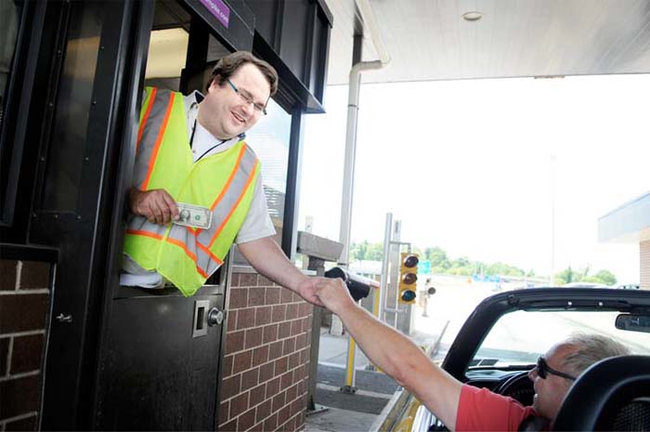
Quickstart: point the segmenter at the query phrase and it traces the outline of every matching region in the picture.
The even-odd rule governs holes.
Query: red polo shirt
[[[463,384],[459,402],[456,423],[456,432],[469,431],[517,431],[522,421],[532,414],[537,415],[532,407],[524,407],[514,399],[500,395],[483,388],[479,388]]]

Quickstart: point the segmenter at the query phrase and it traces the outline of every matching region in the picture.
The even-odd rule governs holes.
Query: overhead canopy
[[[368,83],[511,77],[643,73],[650,73],[650,0],[369,0],[384,42],[393,61],[386,69],[364,74],[362,81]],[[328,85],[346,84],[351,66],[353,35],[364,31],[354,0],[325,0],[334,17],[330,53]],[[376,60],[377,56],[371,41],[366,37],[363,48],[363,60]],[[480,12],[480,18],[472,22],[462,17],[469,12]]]

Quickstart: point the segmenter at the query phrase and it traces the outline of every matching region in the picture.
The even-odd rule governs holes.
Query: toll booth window
[[[272,100],[270,100],[267,109],[268,114],[258,122],[256,126],[247,132],[246,143],[251,146],[261,160],[263,185],[269,211],[277,232],[281,235],[285,200],[290,136],[291,132],[291,116]]]
[[[81,185],[81,175],[86,147],[93,144],[86,142],[93,88],[95,77],[101,31],[100,8],[93,3],[76,3],[71,13],[79,15],[76,19],[72,19],[65,48],[65,56],[57,98],[46,171],[42,209],[48,211],[64,211],[75,212],[77,205],[78,192]]]
[[[0,73],[0,130],[2,130],[5,110],[6,97],[8,89],[12,66],[15,52],[21,9],[14,0],[2,0],[0,3],[0,42]]]

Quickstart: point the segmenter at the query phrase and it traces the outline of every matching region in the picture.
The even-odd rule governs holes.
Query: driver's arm
[[[327,279],[319,282],[317,286],[317,295],[326,307],[339,316],[358,345],[374,364],[408,390],[453,431],[455,426],[462,384],[431,361],[427,355],[409,339],[397,331],[380,322],[353,301],[343,283],[340,279]]]

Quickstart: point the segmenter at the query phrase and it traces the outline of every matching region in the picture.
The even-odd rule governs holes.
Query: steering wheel
[[[530,406],[533,402],[534,391],[532,382],[528,377],[528,371],[522,371],[524,372],[517,373],[509,377],[494,389],[495,393],[510,397],[518,401],[525,406]]]

